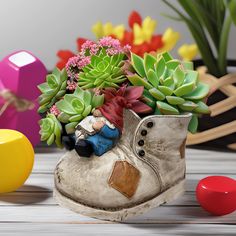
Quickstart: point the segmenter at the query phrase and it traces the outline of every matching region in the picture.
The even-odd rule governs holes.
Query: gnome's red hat
[[[118,90],[114,89],[107,89],[102,92],[105,94],[105,101],[106,101],[99,109],[104,117],[113,124],[117,128],[122,132],[123,126],[123,111],[125,108],[132,109],[134,112],[139,113],[148,113],[152,112],[152,108],[151,108],[139,100],[138,99],[142,96],[144,88],[145,87],[139,86],[132,86],[128,87],[125,85]]]
[[[104,104],[99,108],[98,108],[101,112],[103,116],[117,128],[118,128],[120,132],[122,132],[123,126],[123,112],[124,108],[128,108],[128,104],[126,102],[124,97],[119,96],[112,98],[112,99]]]

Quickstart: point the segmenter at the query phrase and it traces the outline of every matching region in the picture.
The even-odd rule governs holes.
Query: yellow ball
[[[15,190],[22,186],[30,174],[31,173],[34,161],[34,150],[29,140],[21,133],[17,131],[13,130],[4,129],[0,129],[0,193],[10,192]]]

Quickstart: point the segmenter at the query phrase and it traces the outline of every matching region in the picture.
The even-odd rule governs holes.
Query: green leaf
[[[182,61],[181,63],[185,70],[193,70],[194,69],[193,62],[189,61]]]
[[[210,109],[209,108],[204,102],[200,101],[198,102],[197,103],[198,107],[197,108],[193,110],[193,112],[201,114],[210,114]]]
[[[158,86],[158,90],[164,94],[165,96],[169,96],[173,94],[173,90],[171,88],[164,86]]]
[[[198,117],[196,115],[192,115],[192,117],[188,126],[188,130],[192,133],[196,133],[198,125]]]
[[[92,99],[92,103],[90,104],[92,104],[92,108],[97,108],[101,106],[102,106],[102,105],[104,102],[104,94],[100,95],[94,95]]]
[[[185,77],[184,82],[185,83],[189,83],[194,82],[192,83],[197,84],[198,80],[199,73],[196,71],[195,71],[191,70],[193,71],[188,71],[188,72]]]
[[[147,75],[147,74],[150,69],[154,70],[154,65],[156,61],[156,58],[154,57],[150,54],[145,53],[144,58],[144,67],[146,75]]]
[[[200,100],[204,98],[208,95],[209,91],[209,86],[203,83],[199,82],[197,86],[197,88],[196,88],[191,92],[185,95],[184,96],[185,99],[194,100]]]
[[[50,74],[46,76],[46,80],[48,85],[51,89],[53,89],[57,88],[59,83],[58,84],[58,80],[56,76],[52,74]]]
[[[167,78],[163,81],[163,85],[170,88],[170,89],[174,90],[175,88],[175,84],[174,80],[172,76],[171,76]]]
[[[60,77],[61,81],[66,81],[68,77],[67,74],[67,72],[65,68],[63,68],[60,73],[61,74]]]
[[[158,108],[162,114],[167,115],[178,115],[179,113],[179,111],[174,107],[164,102],[158,101],[156,103]]]
[[[186,101],[184,99],[179,97],[173,96],[166,96],[166,100],[167,100],[169,104],[173,105],[177,105],[182,104]]]
[[[165,62],[167,62],[173,60],[173,58],[168,52],[164,52],[163,54],[162,52],[162,57],[164,58]]]
[[[61,112],[57,117],[58,120],[63,123],[68,123],[69,121],[70,116],[63,112]]]
[[[180,61],[178,60],[171,60],[166,63],[167,68],[171,70],[175,70],[178,66],[180,63]]]
[[[157,87],[159,82],[159,79],[154,71],[155,70],[150,69],[147,73],[147,78],[150,83],[155,87]]]
[[[193,82],[189,83],[188,83],[181,86],[177,88],[174,92],[175,95],[180,97],[193,91],[194,88],[195,90],[195,83]]]
[[[86,107],[90,105],[92,100],[92,96],[90,91],[84,91],[83,97],[83,101],[85,106]]]
[[[192,111],[196,108],[197,108],[198,105],[191,101],[186,101],[182,104],[178,105],[178,107],[184,111]]]
[[[49,92],[51,90],[49,86],[48,87],[48,83],[44,82],[46,83],[43,83],[37,86],[39,90],[43,93]]]
[[[61,74],[61,71],[56,67],[55,67],[52,72],[52,74],[59,78],[60,78]]]
[[[69,118],[69,122],[78,122],[82,120],[83,118],[84,117],[80,114],[72,116]]]
[[[227,1],[228,5],[228,8],[232,19],[235,25],[236,25],[236,1],[234,0],[229,0]]]
[[[219,49],[218,62],[218,66],[221,74],[224,75],[227,73],[227,69],[226,71],[227,65],[227,57],[226,59],[227,54],[228,38],[229,38],[230,28],[232,20],[230,16],[228,16],[224,22],[222,29],[221,35],[220,36]],[[234,15],[236,15],[236,12],[234,12]]]
[[[48,146],[52,145],[55,139],[55,134],[53,133],[52,132],[50,136],[47,140],[47,144]]]
[[[140,76],[144,78],[145,76],[146,78],[146,74],[145,72],[143,59],[137,55],[133,53],[131,53],[131,58],[132,64],[135,70]]]
[[[179,65],[175,70],[173,74],[174,80],[177,86],[178,87],[182,85],[185,78],[185,73],[181,68]]]
[[[73,134],[75,132],[75,128],[78,123],[79,122],[73,122],[69,123],[65,125],[65,129],[67,134]]]
[[[48,109],[47,104],[43,104],[45,105],[40,106],[37,111],[39,113],[43,113],[47,111]]]
[[[73,115],[74,113],[74,109],[73,109],[71,104],[66,102],[65,100],[61,100],[56,103],[56,107],[61,111],[66,113],[69,114]]]
[[[159,79],[161,76],[162,76],[166,68],[165,61],[162,56],[161,58],[160,56],[160,59],[156,62],[155,69],[156,73]]]
[[[137,86],[144,86],[147,90],[148,88],[148,90],[152,88],[153,86],[147,82],[145,78],[142,78],[136,74],[132,75],[127,76],[128,80],[130,81],[132,85]]]
[[[156,106],[156,99],[150,94],[148,90],[144,89],[142,99],[141,97],[141,101],[142,101],[152,108],[153,110]]]
[[[154,113],[154,115],[162,115],[159,109],[157,108],[159,107],[156,107]]]
[[[85,106],[85,104],[79,99],[76,98],[72,100],[71,104],[73,108],[73,112],[75,112],[72,114],[75,114],[76,111],[77,114],[81,114],[84,110]],[[71,113],[66,112],[69,114]]]
[[[149,93],[156,99],[159,100],[164,100],[165,98],[165,96],[162,92],[155,88],[151,88],[153,89],[149,89]]]
[[[90,113],[92,109],[92,106],[90,105],[86,107],[85,108],[82,114],[83,117],[87,117]]]

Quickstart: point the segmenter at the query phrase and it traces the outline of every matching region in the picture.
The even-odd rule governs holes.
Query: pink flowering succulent
[[[123,83],[126,79],[126,71],[124,67],[128,60],[130,49],[129,44],[123,47],[118,40],[111,37],[103,37],[96,43],[88,40],[81,46],[81,50],[79,54],[69,59],[66,65],[66,69],[68,76],[73,84],[76,82],[78,86],[83,89],[96,88],[103,89],[101,88],[112,87],[118,88],[119,84]]]

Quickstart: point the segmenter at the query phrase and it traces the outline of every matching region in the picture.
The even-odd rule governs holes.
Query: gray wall
[[[14,50],[22,49],[26,49],[31,51],[41,59],[46,65],[48,69],[52,69],[57,60],[56,53],[58,49],[67,49],[76,50],[76,45],[75,41],[78,36],[87,37],[92,39],[94,37],[90,30],[92,25],[98,20],[105,22],[111,20],[114,24],[123,23],[127,23],[127,18],[130,12],[135,9],[141,12],[143,16],[149,15],[153,18],[158,20],[158,25],[157,32],[163,32],[166,27],[171,26],[176,30],[181,32],[182,36],[181,42],[191,43],[192,39],[184,24],[175,22],[161,16],[161,13],[173,14],[161,1],[157,0],[0,0],[0,53],[0,59]],[[230,39],[229,52],[229,58],[236,58],[236,31],[235,28],[231,31]]]

